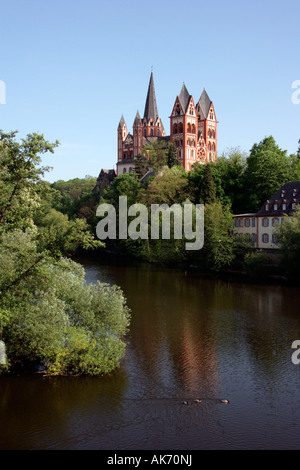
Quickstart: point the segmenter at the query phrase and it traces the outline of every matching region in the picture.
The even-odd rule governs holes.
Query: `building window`
[[[264,227],[268,227],[269,225],[269,219],[266,217],[262,219],[262,226]]]
[[[257,235],[254,233],[252,233],[251,236],[251,240],[254,242],[258,241],[257,240]]]
[[[265,205],[265,210],[268,211],[269,211],[269,203],[268,201]]]
[[[276,217],[272,219],[272,226],[274,226],[279,222],[279,218]]]
[[[262,242],[265,243],[269,243],[269,235],[267,233],[263,233],[265,234],[262,234]]]
[[[245,227],[250,227],[250,218],[246,218],[248,219],[245,219]]]
[[[236,218],[235,221],[235,227],[239,227],[240,225],[240,219]]]
[[[282,210],[286,210],[286,204],[284,201],[282,204]]]
[[[243,227],[243,219],[240,219],[240,227]]]
[[[255,227],[256,226],[256,222],[255,218],[252,218],[252,227]]]
[[[278,239],[276,235],[274,234],[272,234],[272,243],[277,244],[278,243]]]
[[[157,137],[161,136],[160,135],[160,129],[158,127],[157,132]]]

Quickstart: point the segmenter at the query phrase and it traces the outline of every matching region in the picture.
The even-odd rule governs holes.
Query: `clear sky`
[[[2,2],[0,16],[0,79],[6,86],[6,104],[0,104],[0,128],[5,131],[18,130],[21,138],[32,132],[41,132],[49,142],[59,140],[61,144],[54,154],[44,159],[44,164],[55,167],[45,178],[49,181],[64,180],[87,175],[97,176],[102,168],[115,168],[117,156],[117,127],[122,113],[130,133],[137,109],[143,115],[150,74],[153,66],[158,112],[169,135],[169,117],[175,100],[184,82],[189,92],[197,102],[204,87],[215,106],[218,122],[218,154],[232,147],[248,152],[254,143],[261,141],[265,136],[273,135],[278,145],[290,153],[296,153],[300,136],[300,104],[292,103],[292,83],[300,78],[300,0],[217,0],[213,1],[191,0],[108,1],[98,0],[12,0]]]

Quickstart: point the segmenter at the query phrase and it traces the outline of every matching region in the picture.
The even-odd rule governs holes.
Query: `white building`
[[[300,202],[300,181],[289,182],[282,186],[270,199],[266,201],[257,213],[251,213],[239,214],[234,216],[235,222],[234,232],[236,236],[243,237],[247,237],[253,241],[256,248],[263,249],[278,249],[278,245],[276,243],[275,228],[284,221],[284,215],[292,216],[297,206]]]

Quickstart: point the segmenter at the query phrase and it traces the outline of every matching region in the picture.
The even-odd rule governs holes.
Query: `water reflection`
[[[299,369],[291,361],[291,343],[300,337],[299,292],[293,288],[237,284],[200,278],[195,275],[144,265],[134,266],[102,265],[84,260],[87,282],[101,281],[121,285],[132,311],[131,329],[127,337],[127,351],[118,370],[105,378],[67,378],[47,379],[27,377],[0,378],[0,420],[8,424],[5,431],[0,427],[0,448],[134,449],[298,448],[297,436],[300,430],[300,412],[297,405],[299,397]],[[219,398],[229,398],[230,405],[221,405]],[[194,398],[201,398],[201,404],[194,403]],[[182,405],[182,400],[189,400],[189,406]]]

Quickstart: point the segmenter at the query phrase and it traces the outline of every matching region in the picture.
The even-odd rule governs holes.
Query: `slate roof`
[[[124,124],[126,125],[123,115],[122,114],[119,124],[119,126],[117,127],[122,128],[123,128]]]
[[[140,116],[139,111],[137,111],[134,122],[134,125],[138,125],[139,124],[141,120]]]
[[[202,93],[198,102],[198,103],[200,106],[200,107],[205,119],[207,118],[210,107],[212,102],[209,97],[205,89],[204,89]]]
[[[269,200],[265,202],[258,212],[255,214],[258,216],[281,216],[285,214],[290,215],[294,210],[292,203],[300,204],[300,181],[295,181],[293,182],[288,182],[281,187],[277,192],[275,192]],[[266,210],[266,204],[269,204],[269,210]],[[286,204],[286,209],[283,209],[283,204]],[[274,208],[274,204],[277,204],[277,208],[278,209]]]
[[[155,122],[158,117],[158,112],[155,93],[153,74],[153,72],[151,72],[147,96],[146,100],[144,113],[144,117],[147,121],[148,122],[150,118],[154,118],[153,119]]]
[[[191,97],[184,83],[178,97],[184,113],[186,113]]]

